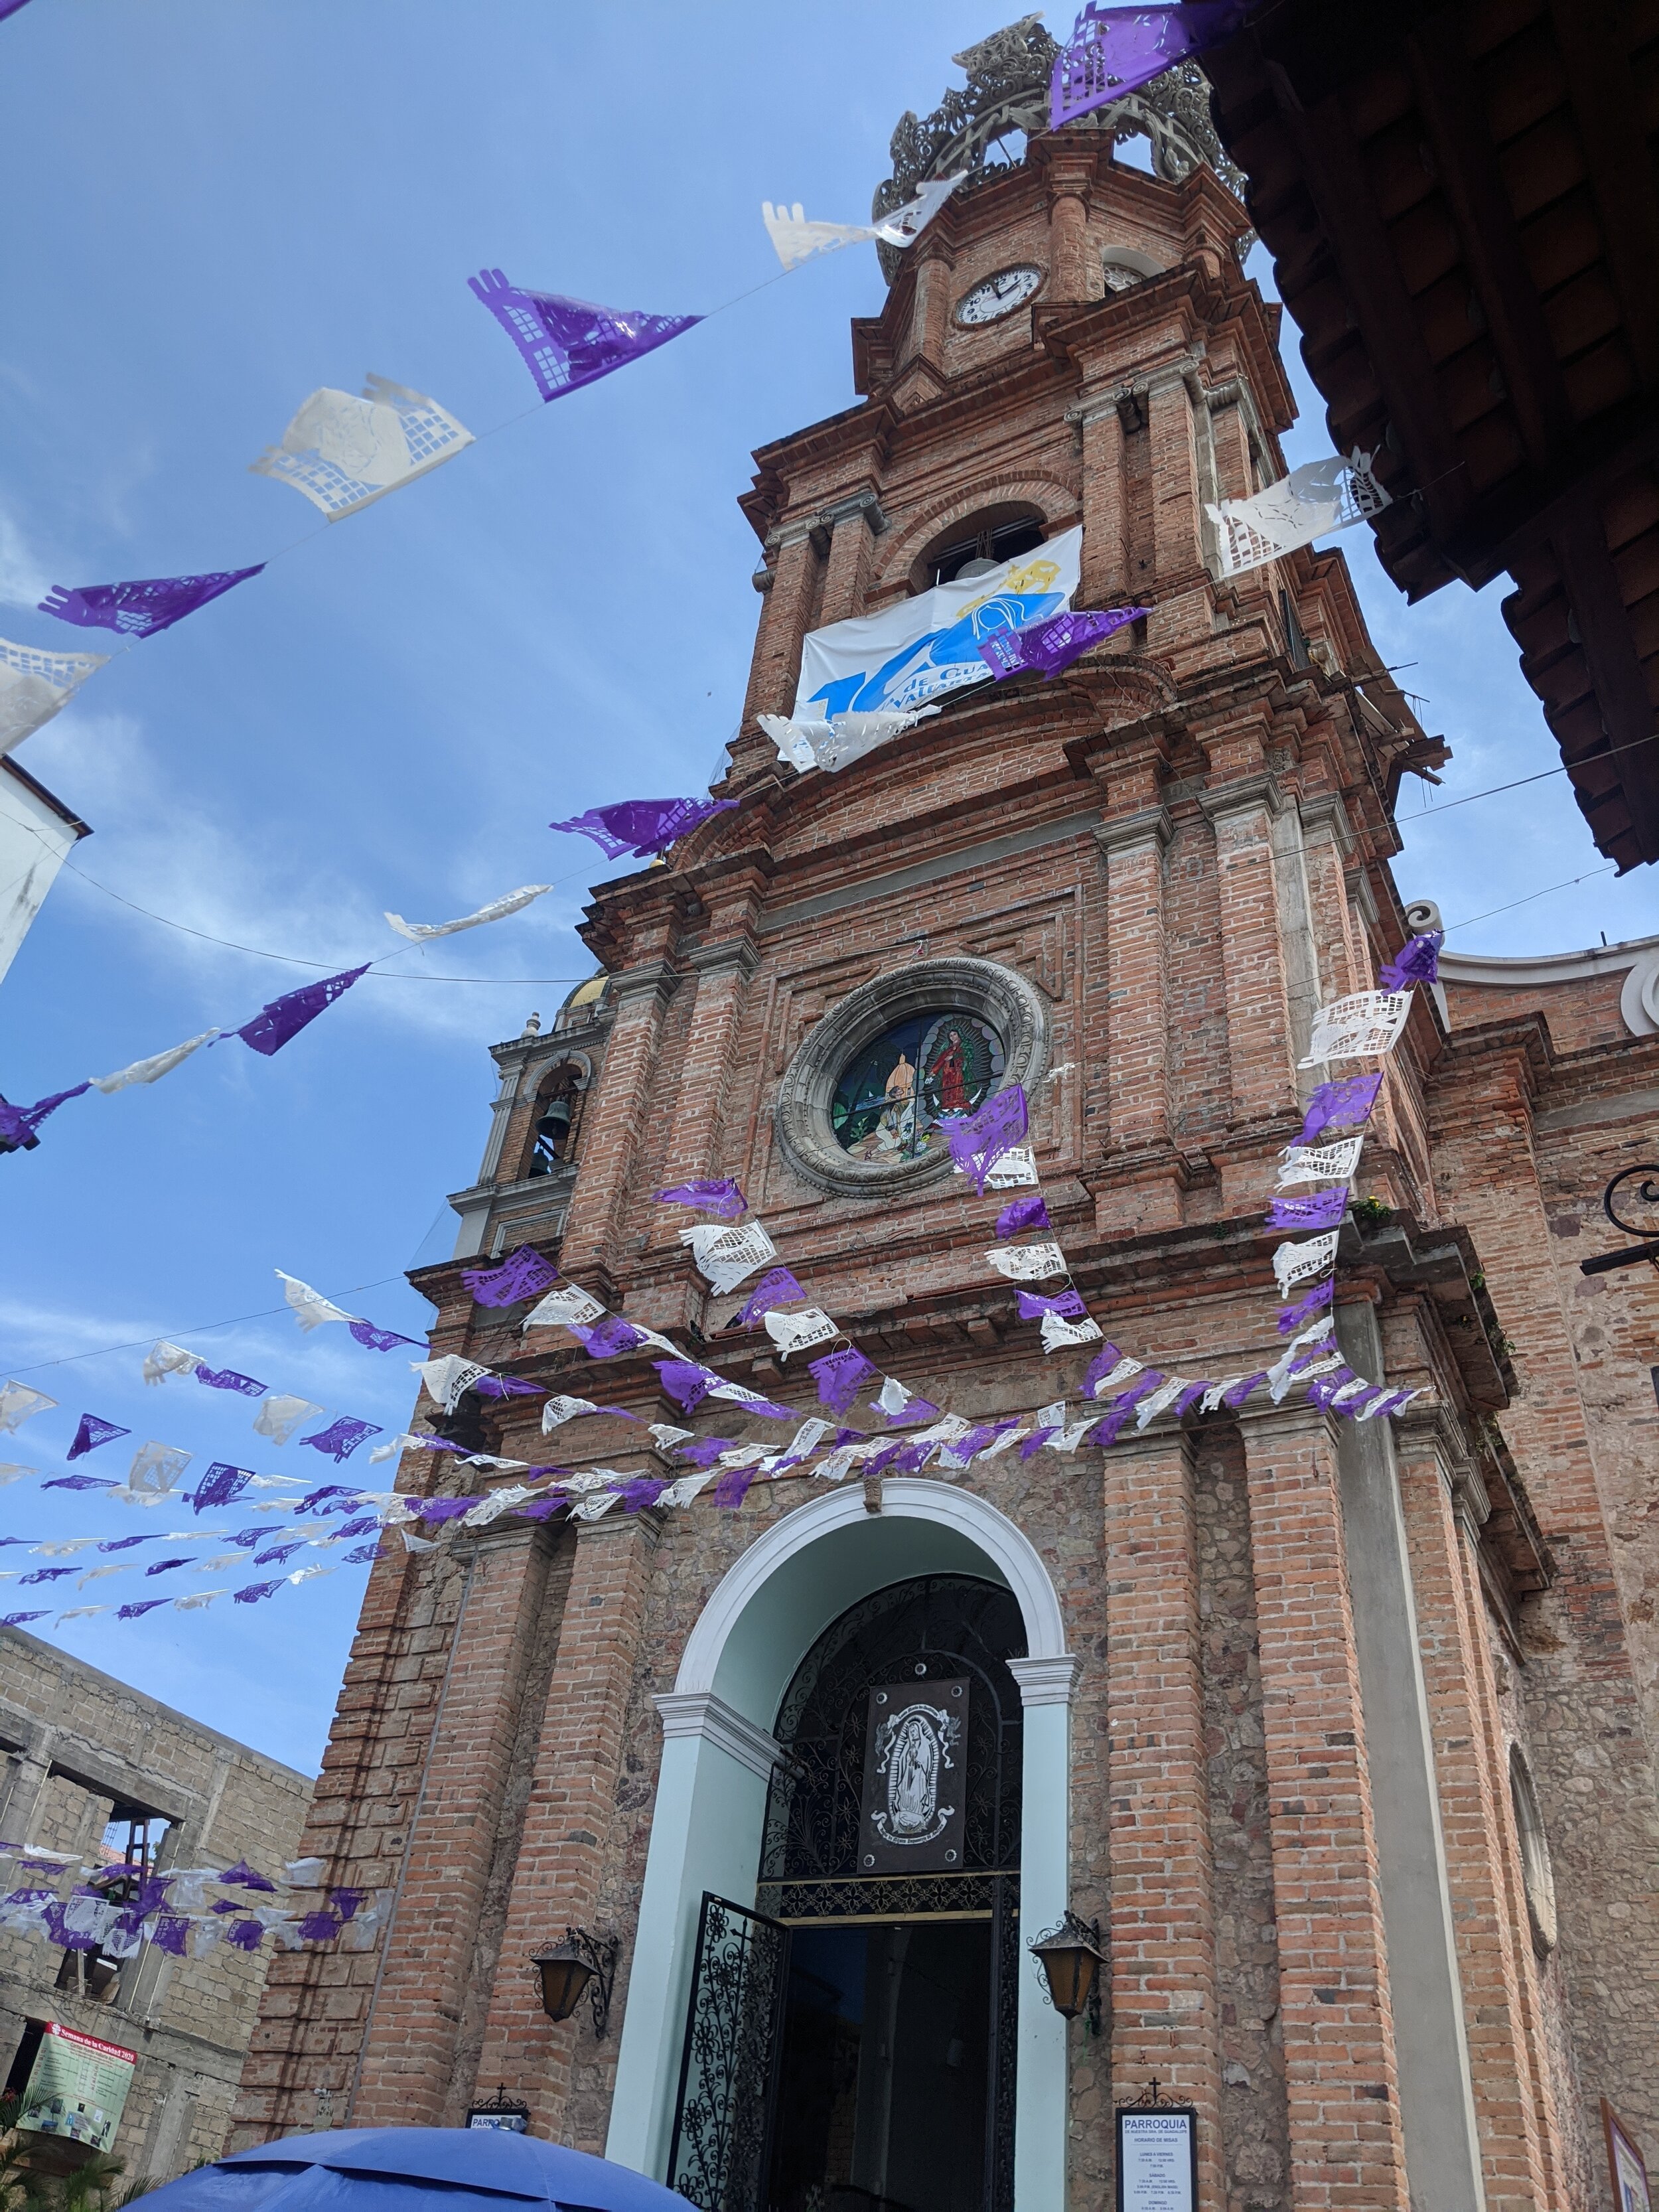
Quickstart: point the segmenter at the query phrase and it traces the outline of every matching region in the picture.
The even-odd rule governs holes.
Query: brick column
[[[613,2015],[605,2043],[596,2046],[586,2000],[570,2022],[555,2025],[542,2012],[538,1989],[520,1963],[562,1936],[566,1924],[611,1932],[599,1888],[621,1777],[627,1706],[637,1668],[656,1523],[615,1509],[606,1520],[578,1525],[571,1574],[478,2066],[481,2082],[503,2082],[531,2103],[533,2130],[558,2141],[585,2135],[578,2148],[603,2150],[603,2119],[585,2111],[574,2126],[568,2107],[578,2052],[613,2069],[621,2018]]]
[[[1233,1120],[1237,1123],[1293,1109],[1297,1103],[1289,1000],[1273,844],[1273,817],[1285,804],[1273,777],[1257,774],[1205,795],[1203,804],[1215,831]]]
[[[1442,1432],[1442,1415],[1433,1410],[1395,1424],[1395,1446],[1419,1627],[1419,1645],[1433,1727],[1441,1819],[1455,1925],[1487,2212],[1516,2212],[1554,2204],[1559,2185],[1553,2154],[1556,2120],[1540,2041],[1539,1998],[1519,1870],[1510,1863],[1507,1778],[1502,1771],[1502,1735],[1486,1644],[1477,1555],[1479,1526],[1489,1509],[1480,1478]]]
[[[954,254],[933,225],[921,240],[905,251],[915,267],[915,287],[909,329],[902,366],[919,357],[937,371],[942,372],[953,287]]]
[[[1258,1620],[1292,2192],[1296,2212],[1323,2212],[1361,2205],[1374,2212],[1407,2212],[1408,2200],[1380,1891],[1334,1437],[1326,1416],[1297,1407],[1243,1419]]]
[[[580,1169],[566,1220],[561,1263],[566,1275],[577,1267],[611,1267],[625,1213],[633,1196],[633,1168],[645,1127],[659,1108],[653,1091],[665,1007],[681,978],[661,957],[625,970],[615,979],[616,1017],[599,1078],[599,1091],[585,1113]]]
[[[822,603],[816,627],[823,627],[852,617],[861,612],[871,536],[887,526],[874,492],[866,489],[835,503],[823,510],[819,520],[831,533],[824,574]]]
[[[1107,819],[1095,830],[1107,874],[1105,1036],[1087,1039],[1090,1064],[1104,1071],[1109,1152],[1117,1170],[1100,1197],[1100,1222],[1116,1234],[1139,1233],[1180,1223],[1180,1200],[1169,1143],[1168,1048],[1164,859],[1172,832],[1167,811],[1159,804]]]
[[[1115,398],[1098,398],[1085,402],[1076,412],[1081,441],[1084,532],[1079,604],[1094,608],[1124,598],[1128,591],[1127,519],[1123,426]]]
[[[698,976],[687,1039],[681,1059],[671,1140],[662,1179],[669,1185],[719,1174],[722,1105],[749,980],[758,963],[758,954],[746,938],[708,946],[687,957]],[[657,1242],[672,1245],[684,1222],[665,1220],[658,1224]]]
[[[1092,151],[1070,154],[1055,149],[1056,142],[1051,141],[1048,164],[1051,194],[1049,207],[1050,275],[1043,299],[1055,304],[1084,303],[1097,294],[1091,289],[1087,233],[1089,187],[1094,177],[1095,160]]]
[[[406,1809],[407,1839],[391,1929],[384,1935],[380,1976],[365,2027],[357,2076],[344,2124],[356,2127],[456,2124],[451,2100],[458,2042],[477,1970],[476,1944],[519,1720],[524,1680],[545,1599],[551,1546],[542,1534],[516,1531],[478,1543],[455,1627],[442,1701],[416,1802]],[[396,1721],[386,1716],[383,1734],[396,1735]]]
[[[1214,1929],[1198,1605],[1198,1561],[1190,1437],[1182,1431],[1114,1449],[1104,1459],[1104,1547],[1108,1564],[1107,1642],[1111,1893],[1112,2079],[1118,2096],[1137,2094],[1154,2074],[1173,2096],[1193,2102],[1199,2112],[1200,2203],[1219,2206],[1224,2198]]]
[[[792,714],[799,675],[802,638],[811,625],[822,567],[812,541],[816,521],[802,520],[785,527],[781,533],[769,583],[766,583],[743,714],[745,731],[757,713]]]
[[[1148,426],[1152,444],[1152,481],[1156,488],[1154,510],[1154,576],[1158,586],[1189,580],[1204,568],[1200,526],[1200,485],[1192,401],[1183,374],[1170,368],[1152,378],[1147,391]]]

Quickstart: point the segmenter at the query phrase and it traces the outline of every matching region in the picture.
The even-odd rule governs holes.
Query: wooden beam
[[[1443,548],[1445,556],[1475,588],[1481,588],[1531,545],[1551,535],[1568,508],[1583,494],[1597,501],[1620,477],[1659,458],[1659,412],[1650,398],[1629,399],[1556,448],[1547,468],[1510,477],[1469,509]]]
[[[1502,178],[1455,14],[1444,13],[1419,26],[1407,44],[1419,113],[1424,119],[1440,186],[1453,215],[1462,250],[1534,469],[1542,469],[1573,425],[1562,374]]]
[[[1602,231],[1607,258],[1622,310],[1626,330],[1644,384],[1650,392],[1659,387],[1659,289],[1653,278],[1659,255],[1659,189],[1652,153],[1633,94],[1632,38],[1617,34],[1620,21],[1634,26],[1634,15],[1602,0],[1550,0],[1550,13]]]
[[[1449,533],[1470,502],[1464,465],[1438,400],[1434,368],[1346,121],[1334,98],[1312,109],[1301,108],[1281,71],[1272,79],[1282,122],[1298,156],[1304,182],[1336,262],[1340,283],[1352,302],[1371,367],[1437,544]]]
[[[1616,756],[1618,775],[1644,860],[1659,860],[1659,743],[1649,746],[1637,742],[1655,734],[1656,716],[1600,519],[1588,498],[1583,498],[1550,533],[1610,744],[1633,747]]]

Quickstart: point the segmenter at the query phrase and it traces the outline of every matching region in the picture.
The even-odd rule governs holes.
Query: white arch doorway
[[[688,1641],[673,1690],[657,1698],[665,1739],[605,2154],[657,2179],[665,2173],[699,1910],[705,1890],[749,1905],[755,1900],[768,1782],[780,1753],[770,1729],[794,1669],[822,1632],[862,1596],[911,1577],[960,1571],[1003,1583],[1016,1596],[1025,1627],[1028,1656],[1011,1662],[1024,1707],[1020,1901],[1021,1948],[1065,1911],[1069,1893],[1069,1707],[1079,1662],[1067,1653],[1059,1599],[1038,1553],[1012,1521],[973,1493],[934,1480],[906,1478],[884,1483],[881,1513],[867,1513],[861,1488],[835,1491],[785,1516],[744,1553],[713,1592]],[[1015,2128],[1015,2197],[1020,2212],[1064,2212],[1066,2128],[1066,2028],[1030,1972],[1021,1978]]]

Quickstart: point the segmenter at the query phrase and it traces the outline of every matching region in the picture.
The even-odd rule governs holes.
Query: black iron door
[[[668,2185],[705,2212],[762,2212],[769,2169],[771,2130],[787,1977],[790,1931],[786,1925],[706,1892],[702,1901],[668,2173]]]

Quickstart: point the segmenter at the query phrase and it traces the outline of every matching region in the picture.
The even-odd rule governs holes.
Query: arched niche
[[[860,1600],[891,1583],[938,1573],[972,1575],[1005,1584],[1018,1601],[1027,1656],[1010,1661],[1024,1706],[1019,1914],[1022,1948],[1066,1909],[1069,1883],[1069,1707],[1079,1662],[1067,1652],[1060,1602],[1042,1559],[1017,1525],[981,1498],[944,1483],[915,1477],[886,1482],[879,1515],[866,1511],[862,1486],[838,1489],[786,1516],[743,1553],[710,1595],[687,1641],[673,1690],[656,1697],[665,1736],[628,1989],[633,1997],[624,2014],[606,2155],[659,2179],[665,2173],[701,1902],[706,1891],[749,1907],[757,1897],[769,1780],[781,1753],[771,1730],[781,1699],[803,1657],[828,1626]],[[1036,1975],[1020,1984],[1014,2187],[1021,2212],[1062,2212],[1065,2198],[1066,2024],[1045,2003]]]

